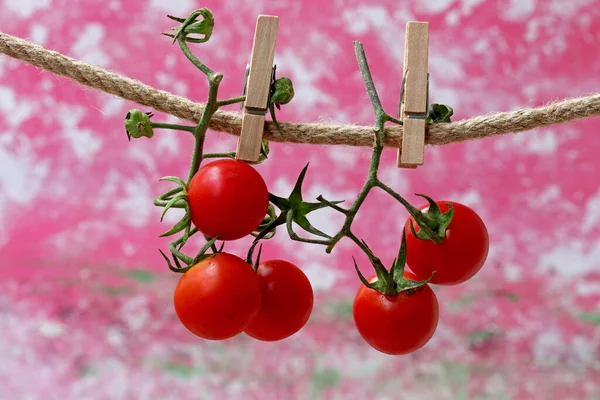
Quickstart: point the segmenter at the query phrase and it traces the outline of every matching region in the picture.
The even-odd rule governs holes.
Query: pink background
[[[438,331],[426,348],[408,357],[388,357],[373,350],[360,339],[351,319],[351,305],[358,283],[349,257],[356,254],[366,274],[368,266],[353,243],[344,240],[330,256],[321,247],[291,242],[282,231],[265,249],[266,257],[282,257],[301,266],[315,285],[315,312],[304,330],[284,342],[267,344],[241,336],[225,342],[204,342],[186,331],[173,314],[172,292],[177,276],[168,271],[157,251],[169,242],[157,237],[179,216],[174,213],[162,225],[152,199],[169,186],[157,180],[163,175],[186,175],[192,140],[187,135],[165,131],[148,140],[127,141],[121,121],[134,105],[0,55],[0,399],[434,399],[565,399],[600,400],[600,210],[598,118],[520,134],[426,150],[426,165],[413,172],[395,168],[395,151],[386,151],[380,176],[410,201],[421,204],[412,193],[421,192],[471,205],[485,220],[491,236],[491,254],[482,272],[466,285],[435,289],[442,309]],[[278,114],[281,121],[373,123],[372,111],[354,57],[352,40],[363,41],[383,104],[391,113],[396,107],[402,68],[405,22],[422,19],[431,22],[430,56],[431,100],[455,107],[455,119],[530,106],[600,90],[600,0],[574,0],[298,1],[134,1],[0,0],[0,30],[200,102],[207,96],[205,79],[161,33],[173,25],[166,13],[184,16],[197,7],[207,6],[215,13],[215,34],[209,43],[192,48],[209,66],[225,74],[220,97],[238,96],[251,47],[256,15],[264,13],[281,17],[276,56],[279,75],[292,76],[298,96]],[[271,160],[258,167],[273,193],[286,196],[305,162],[310,161],[305,196],[352,200],[366,176],[370,149],[273,144]],[[388,264],[395,257],[406,212],[382,193],[373,193],[356,222],[356,230]],[[326,210],[313,216],[314,225],[333,234],[342,220]],[[209,133],[208,150],[234,150],[236,140],[224,134]],[[226,248],[242,256],[249,242],[243,240]],[[159,113],[155,120],[178,122]]]

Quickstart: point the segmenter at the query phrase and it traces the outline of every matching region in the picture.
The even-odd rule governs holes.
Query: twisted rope
[[[186,120],[197,122],[205,105],[149,86],[140,82],[74,59],[25,40],[0,32],[0,52],[58,75],[68,77],[84,85]],[[537,128],[600,115],[600,93],[592,95],[560,101],[536,108],[531,108],[480,116],[449,123],[439,123],[429,126],[426,136],[426,144],[439,145],[525,131]],[[271,121],[266,121],[264,137],[277,142],[306,143],[322,145],[372,146],[373,142],[373,128],[364,126],[311,123],[304,124],[292,123],[280,123],[281,128],[279,132]],[[216,111],[208,127],[213,130],[239,136],[241,128],[241,113]],[[388,126],[386,130],[386,146],[398,147],[402,132],[402,126]]]

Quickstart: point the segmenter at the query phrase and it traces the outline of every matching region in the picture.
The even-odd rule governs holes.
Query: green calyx
[[[288,198],[283,198],[270,194],[269,197],[271,202],[280,209],[281,213],[275,221],[279,224],[286,224],[290,232],[296,237],[298,236],[293,234],[292,223],[296,224],[309,233],[331,240],[330,236],[314,227],[308,220],[306,216],[311,212],[328,206],[320,202],[304,202],[302,195],[302,185],[309,165],[308,162],[301,172],[293,189]],[[336,204],[342,203],[339,201],[331,203]]]
[[[173,44],[181,37],[187,42],[196,43],[204,43],[208,41],[212,35],[214,26],[214,18],[212,13],[208,8],[203,8],[194,11],[185,19],[168,15],[168,18],[181,23],[181,25],[170,29],[176,31],[176,34],[163,33],[163,35],[173,38]],[[190,37],[190,35],[200,35],[200,37]],[[198,17],[203,17],[203,19],[197,20]]]
[[[301,172],[289,197],[283,198],[269,193],[270,202],[280,210],[280,214],[277,217],[274,209],[270,204],[269,213],[261,225],[262,229],[255,235],[255,239],[248,253],[248,260],[252,259],[252,253],[257,243],[262,239],[268,239],[274,235],[277,227],[281,225],[286,225],[288,234],[292,240],[309,243],[320,244],[328,244],[331,239],[331,236],[314,227],[309,221],[307,216],[310,212],[327,207],[329,205],[322,202],[304,202],[302,195],[302,185],[309,165],[308,162]],[[325,239],[306,239],[298,235],[294,230],[294,223],[309,233]],[[335,205],[341,203],[341,201],[333,201],[328,203]]]
[[[150,112],[144,113],[137,109],[133,109],[128,112],[125,119],[124,124],[129,141],[132,137],[137,139],[143,136],[148,138],[152,138],[154,134],[150,119],[154,114]]]
[[[216,248],[215,243],[218,238],[213,238],[206,243],[200,250],[194,258],[192,258],[180,252],[180,248],[184,245],[179,244],[180,240],[175,241],[168,246],[173,256],[173,264],[163,251],[159,249],[160,253],[167,263],[169,269],[174,272],[181,273],[185,273],[195,266],[201,261],[214,256],[223,251],[223,245],[218,249]],[[180,260],[186,264],[185,268],[182,266]],[[206,253],[211,249],[213,253]]]
[[[423,240],[432,240],[437,243],[441,243],[446,236],[446,231],[452,221],[454,214],[454,208],[448,203],[449,210],[444,213],[442,213],[436,202],[431,198],[423,194],[416,194],[421,197],[422,197],[428,201],[429,205],[427,212],[419,212],[414,214],[413,217],[419,226],[420,230],[417,233],[412,220],[410,222],[410,229],[413,236]]]
[[[169,176],[159,179],[162,181],[168,181],[176,183],[177,187],[156,198],[154,203],[163,207],[163,211],[159,220],[162,222],[165,215],[170,208],[185,208],[185,214],[180,221],[175,224],[170,230],[159,236],[162,237],[170,236],[185,230],[182,240],[181,246],[183,246],[190,236],[191,228],[191,215],[187,191],[187,185],[182,179],[173,176]]]
[[[433,275],[426,280],[418,281],[411,280],[404,277],[404,272],[406,261],[406,234],[403,232],[402,240],[398,255],[389,271],[378,260],[372,264],[377,274],[377,280],[373,282],[369,282],[360,271],[355,259],[353,259],[355,269],[362,283],[369,288],[377,291],[387,296],[395,296],[400,293],[409,294],[428,283],[432,279]],[[366,246],[366,243],[362,243]]]

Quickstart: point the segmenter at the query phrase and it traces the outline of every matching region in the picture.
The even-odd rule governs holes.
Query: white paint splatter
[[[128,257],[133,256],[136,252],[136,246],[132,243],[128,241],[126,241],[121,244],[122,251],[123,249],[123,254]]]
[[[5,0],[4,3],[7,8],[11,11],[15,13],[22,18],[28,18],[35,14],[36,12],[44,9],[50,7],[51,3],[51,0]]]
[[[533,352],[536,364],[539,365],[554,365],[560,363],[560,356],[565,346],[562,336],[560,331],[550,328],[535,338],[533,345]]]
[[[108,56],[102,49],[101,43],[105,36],[105,27],[98,23],[89,23],[83,26],[77,40],[73,46],[71,52],[75,58],[88,63],[102,67],[107,67],[110,61]]]
[[[141,175],[132,180],[128,180],[124,182],[125,194],[119,198],[116,208],[120,215],[119,218],[127,225],[139,228],[143,227],[150,222],[153,208],[151,200],[152,196],[150,185],[147,179]]]
[[[92,158],[102,147],[101,135],[90,130],[84,129],[66,129],[63,133],[70,143],[74,153],[79,160],[85,162],[90,162]]]
[[[574,240],[562,244],[546,252],[540,257],[539,268],[544,273],[551,270],[565,278],[578,278],[594,271],[600,266],[600,241],[596,242],[590,250],[586,252],[583,243],[578,240]]]
[[[434,14],[440,13],[446,11],[456,0],[429,0],[427,1],[419,2],[418,4],[420,8],[424,11],[429,13]]]
[[[86,111],[83,107],[79,107],[72,105],[61,104],[56,106],[58,110],[56,114],[62,116],[57,120],[63,129],[62,135],[70,144],[73,152],[81,162],[91,162],[93,156],[102,148],[102,136],[90,130],[78,128],[81,120],[85,115]]]
[[[494,149],[501,152],[513,149],[520,151],[526,154],[551,155],[556,152],[560,144],[559,140],[555,132],[549,129],[543,129],[545,130],[523,135],[515,135],[506,137],[506,140],[494,141]]]
[[[295,106],[300,114],[318,110],[320,106],[326,106],[335,108],[336,99],[320,89],[318,83],[318,81],[326,76],[335,81],[336,77],[331,75],[331,69],[328,63],[324,60],[319,58],[315,59],[302,58],[298,54],[291,50],[285,50],[277,60],[277,64],[282,70],[289,71],[289,74],[293,76],[295,93],[294,102]],[[319,48],[313,51],[320,52]]]
[[[387,25],[389,12],[385,8],[380,6],[371,5],[369,6],[363,6],[352,9],[348,8],[344,10],[342,17],[346,22],[345,26],[349,33],[356,35],[362,35],[372,28],[378,29]]]
[[[317,262],[311,262],[304,264],[301,267],[309,280],[315,292],[322,292],[330,290],[334,285],[338,277],[338,272],[325,262],[321,263]]]
[[[521,266],[515,264],[509,263],[503,265],[503,270],[506,280],[510,282],[517,282],[521,280],[522,274],[522,270]],[[490,258],[488,255],[488,259]]]
[[[35,23],[31,25],[29,35],[32,41],[40,45],[45,45],[47,41],[48,33],[48,29],[46,26]]]
[[[447,13],[446,12],[445,18],[446,24],[449,26],[454,26],[458,24],[460,20],[460,13],[456,10],[452,10]]]
[[[429,63],[430,73],[442,76],[444,82],[451,80],[460,81],[466,79],[466,74],[461,60],[447,54],[439,53],[430,54],[429,59]]]
[[[529,18],[536,8],[536,0],[510,0],[508,5],[503,5],[500,9],[500,17],[506,19],[506,20],[517,21],[523,20]]]
[[[475,7],[483,3],[486,0],[462,0],[460,1],[461,5],[461,10],[463,14],[467,16],[470,15]]]
[[[125,100],[121,98],[114,96],[104,96],[103,94],[102,101],[102,111],[105,115],[110,117],[119,115],[123,114],[123,108],[125,104]]]
[[[585,211],[583,214],[583,222],[582,229],[584,233],[588,233],[593,229],[597,227],[600,222],[600,189],[594,195],[589,198],[587,202],[585,207]]]
[[[561,200],[561,191],[559,186],[555,184],[551,184],[546,186],[543,190],[535,195],[527,195],[527,201],[532,208],[538,207],[542,205],[546,205],[553,202]]]
[[[95,250],[110,232],[115,232],[114,222],[109,220],[86,220],[78,223],[78,225],[66,227],[65,230],[49,237],[45,242],[66,257],[84,255],[86,251]]]
[[[332,161],[336,164],[341,167],[350,167],[356,165],[357,161],[359,157],[359,150],[352,148],[340,146],[341,147],[331,147],[331,149],[328,149],[327,154]]]
[[[60,336],[66,331],[63,325],[55,322],[49,321],[43,321],[40,325],[38,330],[39,330],[40,335],[46,337],[51,338],[55,338]]]
[[[410,193],[411,191],[410,179],[408,179],[408,174],[405,174],[394,165],[386,165],[380,167],[379,174],[380,178],[384,183],[392,188],[398,193]]]
[[[18,101],[15,93],[13,89],[6,87],[0,87],[0,113],[2,113],[9,126],[15,127],[19,126],[22,122],[30,117],[35,111],[37,103],[34,99],[26,99],[29,101]]]
[[[150,313],[148,307],[148,300],[145,296],[138,295],[126,299],[121,308],[120,312],[122,319],[131,330],[136,331],[144,327],[150,319]]]
[[[150,5],[152,9],[153,13],[158,13],[162,12],[167,13],[171,15],[176,15],[185,17],[196,8],[194,0],[171,0],[167,2],[163,0],[151,0]]]
[[[109,327],[106,334],[106,338],[107,342],[114,346],[118,346],[122,344],[123,342],[124,336],[122,332],[118,329],[114,327]]]
[[[32,146],[26,136],[22,135],[18,135],[10,133],[0,133],[0,199],[4,198],[20,204],[27,204],[38,195],[42,187],[42,183],[46,177],[49,170],[48,163],[38,159]]]

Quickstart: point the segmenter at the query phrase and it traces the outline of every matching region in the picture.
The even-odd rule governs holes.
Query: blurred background
[[[469,283],[449,288],[435,287],[442,313],[435,337],[417,353],[399,358],[380,354],[362,341],[354,327],[350,307],[359,284],[350,259],[355,254],[366,274],[369,266],[354,244],[343,240],[330,256],[320,247],[290,241],[282,231],[264,248],[264,258],[283,258],[298,264],[310,278],[316,293],[314,313],[303,331],[279,343],[260,343],[243,335],[224,342],[203,341],[189,333],[177,320],[171,302],[177,276],[168,270],[157,249],[165,249],[169,240],[157,238],[180,216],[172,212],[163,224],[151,200],[171,186],[157,180],[166,175],[186,176],[192,142],[186,135],[167,131],[129,143],[122,125],[126,112],[138,106],[0,55],[0,399],[7,399],[420,399],[425,400],[600,399],[600,203],[598,118],[513,135],[426,149],[426,164],[414,171],[395,168],[395,150],[385,152],[381,170],[382,179],[416,205],[421,204],[414,192],[462,202],[474,208],[487,223],[492,248],[485,268]],[[406,21],[430,21],[431,101],[454,106],[455,120],[498,111],[507,111],[600,91],[600,0],[478,0],[394,1],[388,0],[282,1],[208,0],[136,1],[0,0],[0,30],[198,102],[207,98],[206,80],[161,33],[174,25],[165,15],[185,16],[197,7],[210,7],[217,23],[209,43],[191,47],[204,62],[226,76],[221,86],[221,98],[239,96],[251,50],[256,17],[260,13],[280,16],[276,55],[277,74],[293,78],[297,96],[277,114],[280,121],[373,124],[374,118],[356,63],[352,40],[362,40],[383,105],[393,114],[400,90]],[[367,174],[370,149],[273,144],[270,160],[258,167],[273,193],[287,196],[301,168],[310,161],[304,192],[309,200],[317,196],[352,201]],[[354,229],[388,265],[396,255],[406,211],[381,193],[374,192],[362,209]],[[235,138],[210,131],[207,150],[235,151]],[[312,217],[316,227],[334,234],[342,220],[326,210]],[[227,246],[228,251],[244,256],[249,242],[242,240]],[[159,113],[155,121],[182,122]]]

